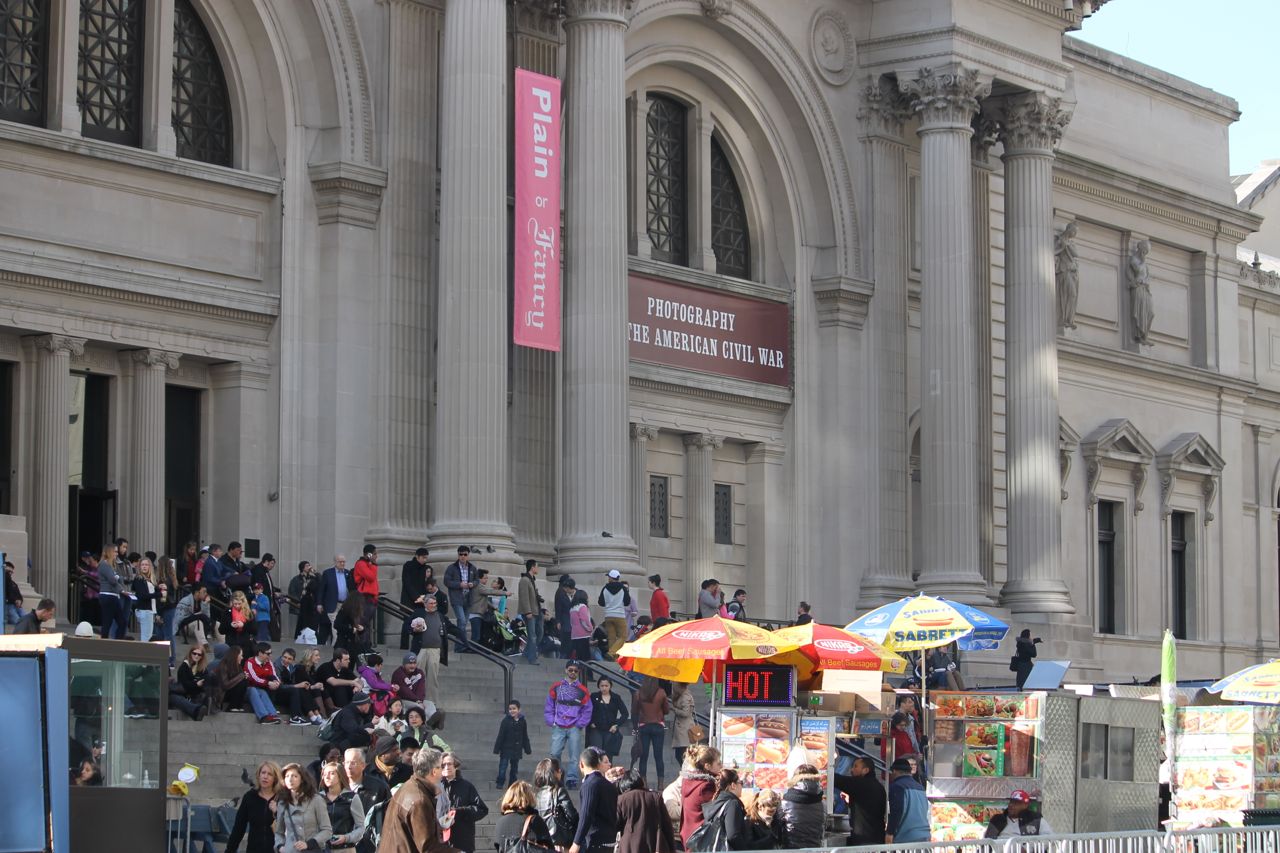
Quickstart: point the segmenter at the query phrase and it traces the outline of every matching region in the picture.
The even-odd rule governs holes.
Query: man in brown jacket
[[[413,765],[414,777],[400,787],[389,803],[378,848],[379,853],[458,853],[455,849],[443,841],[440,824],[437,815],[437,796],[443,773],[441,766],[442,755],[440,751],[428,748],[420,750],[415,756]]]

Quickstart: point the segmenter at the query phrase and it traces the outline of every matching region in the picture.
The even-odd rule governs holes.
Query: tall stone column
[[[1034,92],[1008,98],[1003,105],[1001,125],[1006,189],[1006,320],[1009,579],[1003,590],[1003,600],[1014,614],[1074,613],[1067,588],[1059,573],[1061,528],[1061,479],[1057,449],[1059,425],[1058,405],[1057,322],[1054,272],[1052,178],[1053,148],[1070,116],[1059,101]]]
[[[131,473],[128,479],[130,491],[129,502],[132,528],[129,532],[130,541],[139,549],[165,553],[168,549],[165,540],[165,383],[167,371],[178,368],[179,354],[149,349],[133,351],[132,356],[134,363],[132,419],[130,426],[131,456]]]
[[[30,514],[32,572],[30,582],[37,592],[57,602],[58,613],[65,614],[67,602],[67,578],[71,557],[69,543],[68,487],[70,390],[69,373],[71,356],[83,354],[84,339],[57,335],[46,335],[36,339],[35,399],[33,489]]]
[[[561,538],[557,547],[560,567],[576,576],[598,576],[612,568],[638,575],[637,549],[631,534],[628,433],[627,294],[625,112],[625,38],[629,0],[568,0],[565,28],[567,42],[566,119],[566,287],[563,362],[564,417],[563,438],[563,510]]]
[[[391,179],[383,193],[381,216],[383,271],[383,299],[379,309],[378,361],[384,374],[379,379],[377,482],[372,484],[373,516],[366,538],[379,544],[381,562],[398,567],[425,543],[430,519],[432,399],[429,391],[437,359],[430,336],[422,332],[436,322],[431,303],[431,268],[435,222],[437,105],[435,91],[441,13],[420,0],[392,0],[387,4],[389,61],[386,162]],[[488,332],[503,337],[492,326]]]
[[[921,262],[923,281],[921,316],[921,421],[923,557],[920,584],[925,590],[977,604],[987,600],[985,583],[980,571],[978,492],[977,344],[974,318],[974,238],[972,220],[971,121],[991,87],[972,69],[954,68],[943,70],[924,68],[906,84],[921,120]]]
[[[908,241],[909,237],[906,150],[902,136],[904,120],[909,116],[909,104],[900,93],[878,78],[870,81],[863,94],[863,106],[860,112],[872,180],[872,243],[875,289],[866,323],[874,365],[868,389],[875,403],[870,432],[872,458],[866,492],[866,509],[879,515],[868,531],[872,538],[870,574],[862,580],[858,607],[871,608],[911,593],[913,587],[908,560],[909,498],[907,412]]]
[[[647,469],[648,444],[658,438],[658,430],[655,426],[633,423],[630,428],[630,465],[632,492],[632,533],[637,544],[639,565],[642,570],[647,568],[650,508],[649,503],[649,479]]]
[[[431,530],[432,549],[448,554],[460,543],[494,549],[480,558],[484,562],[518,563],[508,516],[509,465],[507,399],[507,164],[506,5],[504,0],[449,0],[445,14],[441,90],[441,199],[436,426],[433,487],[434,523]]]
[[[723,445],[723,437],[707,434],[689,434],[684,437],[686,452],[686,473],[684,494],[685,554],[684,612],[696,613],[698,604],[697,600],[701,581],[714,576],[715,555],[714,524],[714,484],[713,463],[715,450]]]

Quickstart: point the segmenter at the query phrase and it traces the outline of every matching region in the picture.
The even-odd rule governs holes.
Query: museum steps
[[[172,780],[185,762],[200,767],[200,779],[191,786],[190,796],[193,803],[217,805],[242,795],[247,790],[241,779],[242,769],[252,775],[259,762],[269,760],[281,765],[295,761],[305,765],[316,759],[321,742],[315,726],[259,725],[251,713],[219,713],[197,723],[176,712],[170,712],[167,780]],[[477,828],[477,851],[489,850],[502,792],[493,786],[499,758],[492,752],[501,716],[505,713],[504,685],[501,668],[474,655],[449,655],[449,666],[442,668],[440,706],[447,713],[441,736],[462,759],[462,776],[474,784],[491,813]],[[513,674],[513,693],[525,710],[533,753],[522,760],[519,777],[530,781],[537,762],[549,752],[550,734],[542,719],[543,702],[550,684],[563,675],[563,662],[545,657],[539,667],[518,662]],[[667,782],[673,779],[677,770],[668,747],[665,757]],[[382,650],[388,667],[404,653],[395,647]],[[620,689],[619,694],[630,704],[629,692]],[[624,757],[629,755],[630,738],[624,744]],[[301,654],[310,647],[293,644]]]

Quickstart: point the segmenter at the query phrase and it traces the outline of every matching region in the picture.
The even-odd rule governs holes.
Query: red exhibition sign
[[[515,344],[551,351],[561,350],[561,310],[560,265],[562,238],[560,227],[561,171],[560,141],[561,137],[561,84],[558,79],[518,68],[515,72],[514,138],[515,168],[513,284],[514,288],[513,339]]]

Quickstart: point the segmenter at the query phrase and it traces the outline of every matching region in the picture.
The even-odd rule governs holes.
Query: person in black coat
[[[277,809],[276,795],[282,787],[279,768],[273,763],[264,761],[259,767],[254,782],[255,787],[241,797],[235,820],[227,841],[226,853],[237,853],[241,840],[247,835],[246,853],[274,853],[275,839],[273,826]]]
[[[622,697],[613,692],[611,680],[607,677],[600,677],[597,682],[598,691],[591,695],[592,709],[592,717],[586,732],[586,742],[588,746],[595,746],[604,750],[611,760],[619,756],[623,739],[622,730],[629,717],[627,707]]]
[[[519,763],[523,755],[531,754],[531,747],[526,720],[521,711],[521,704],[517,699],[508,704],[508,713],[502,718],[493,750],[494,754],[499,756],[498,774],[494,784],[498,788],[515,784],[517,780]]]
[[[847,842],[849,846],[874,845],[884,844],[887,798],[885,789],[874,774],[874,768],[870,759],[859,757],[854,760],[851,775],[836,774],[834,782],[836,790],[848,797],[850,832]]]
[[[366,747],[370,744],[371,708],[371,698],[368,694],[361,692],[354,694],[350,703],[341,709],[333,719],[334,734],[330,741],[344,750],[353,747]]]
[[[508,789],[502,799],[500,807],[502,814],[496,824],[494,834],[494,844],[499,850],[508,849],[522,838],[534,845],[550,848],[554,846],[554,842],[546,824],[537,811],[534,790],[527,782],[515,781]]]
[[[562,658],[569,658],[572,653],[572,633],[570,623],[570,611],[573,605],[573,598],[576,592],[576,583],[570,575],[562,575],[554,597],[555,621],[561,643],[560,649]]]
[[[427,567],[426,562],[429,552],[426,547],[417,548],[415,555],[402,565],[400,603],[404,607],[411,610],[420,605],[418,599],[426,594],[425,588]],[[400,645],[401,650],[407,650],[409,642],[409,622],[406,620],[402,622]]]
[[[741,799],[742,789],[737,772],[732,769],[723,769],[717,776],[716,785],[717,795],[712,801],[703,805],[704,824],[722,815],[728,849],[733,850],[746,850],[755,849],[756,834],[746,815],[746,811]]]
[[[316,632],[317,644],[324,645],[329,638],[330,628],[328,621],[317,609],[319,605],[320,583],[312,563],[304,560],[298,564],[299,573],[289,584],[289,595],[298,600],[297,619],[295,629],[295,637],[308,628]],[[324,622],[324,638],[321,639],[321,624],[322,617]]]
[[[1036,645],[1042,642],[1041,638],[1032,638],[1030,629],[1024,629],[1019,635],[1016,641],[1016,650],[1011,662],[1011,668],[1016,674],[1016,685],[1018,690],[1022,690],[1025,683],[1034,665],[1033,660],[1037,655]]]
[[[447,801],[447,808],[453,810],[455,814],[451,830],[449,844],[465,853],[475,853],[475,825],[487,816],[488,808],[483,801],[474,785],[460,776],[461,762],[455,753],[446,753],[441,763],[444,773],[442,784],[442,795]]]

